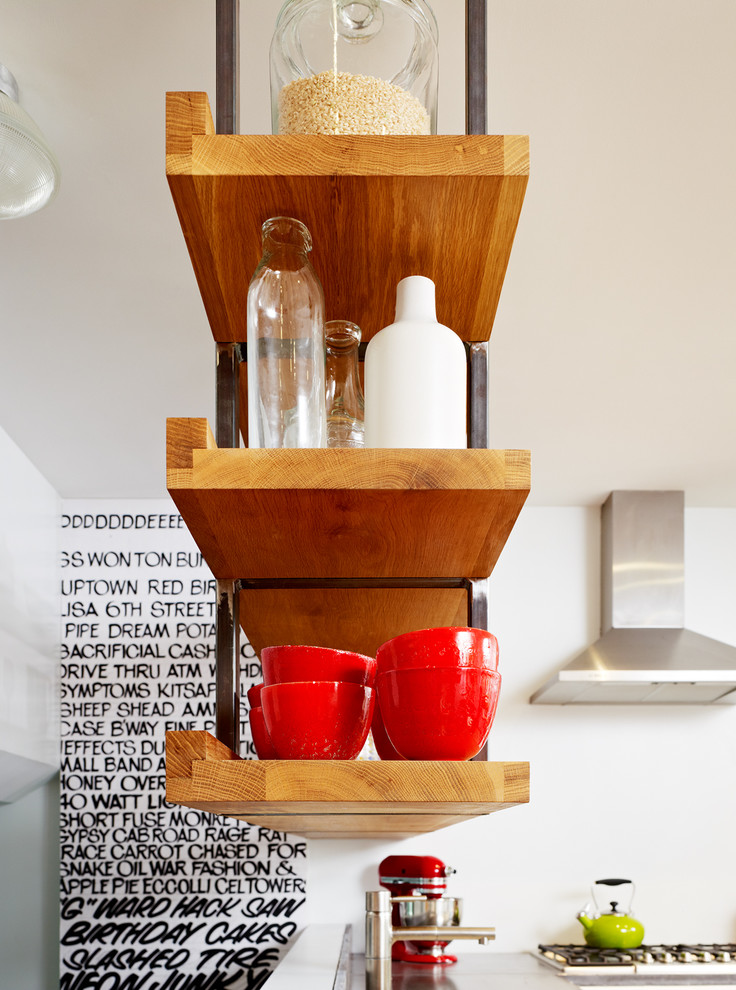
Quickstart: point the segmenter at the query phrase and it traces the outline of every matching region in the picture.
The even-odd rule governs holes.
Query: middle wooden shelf
[[[241,590],[241,623],[256,653],[266,644],[305,642],[373,653],[381,642],[402,631],[434,625],[467,625],[465,592],[459,587],[371,588],[344,587],[325,590],[298,586],[307,579],[318,581],[415,579],[418,583],[457,578],[483,578],[490,575],[530,490],[530,456],[527,450],[306,450],[218,449],[205,419],[170,419],[167,432],[167,488],[215,578],[271,581],[273,586]]]

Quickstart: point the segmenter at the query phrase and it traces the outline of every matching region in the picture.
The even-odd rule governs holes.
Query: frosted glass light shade
[[[36,124],[17,102],[14,78],[4,66],[0,66],[0,145],[0,219],[11,219],[25,216],[39,210],[51,200],[58,188],[60,177],[59,166]]]

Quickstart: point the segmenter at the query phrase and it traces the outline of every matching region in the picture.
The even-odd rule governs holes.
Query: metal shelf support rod
[[[240,743],[240,640],[239,599],[233,580],[217,580],[216,632],[216,697],[215,734],[218,740],[223,743],[233,752],[239,755]]]
[[[217,134],[239,134],[239,0],[216,0],[216,117],[215,125]]]
[[[466,134],[471,135],[485,134],[487,126],[487,29],[486,0],[466,0]]]

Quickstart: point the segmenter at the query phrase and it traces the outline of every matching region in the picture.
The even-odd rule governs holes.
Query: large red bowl
[[[403,760],[403,757],[395,749],[389,738],[382,719],[378,697],[376,694],[373,716],[371,726],[371,733],[375,750],[381,760]]]
[[[313,681],[342,681],[373,687],[377,669],[377,662],[375,658],[353,652],[317,646],[285,645],[262,648],[261,661],[264,685],[269,686],[282,683]]]
[[[261,682],[252,685],[247,691],[247,697],[251,708],[261,707],[260,695],[264,684]]]
[[[473,667],[488,670],[497,670],[499,657],[498,642],[493,634],[485,630],[467,627],[440,627],[404,633],[382,644],[377,651],[378,672],[402,668],[435,667]]]
[[[266,728],[262,707],[253,707],[249,710],[248,715],[252,738],[255,750],[259,760],[270,760],[279,759],[276,751],[272,744]]]
[[[400,755],[409,760],[469,760],[479,752],[487,739],[497,707],[501,681],[500,673],[472,667],[402,668],[378,674],[377,693],[383,722],[391,744]]]
[[[261,696],[266,726],[271,741],[280,759],[351,760],[357,757],[364,745],[370,728],[374,705],[374,689],[360,684],[336,681],[302,681],[264,686]]]

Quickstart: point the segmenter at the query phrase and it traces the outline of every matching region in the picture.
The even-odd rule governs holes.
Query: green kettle
[[[628,914],[633,897],[634,885],[632,881],[623,879],[604,879],[595,882],[592,889],[593,897],[597,912],[593,918],[589,914],[590,903],[586,905],[576,916],[584,928],[584,935],[587,945],[599,948],[622,949],[635,948],[641,945],[644,937],[644,929],[642,924]],[[613,892],[619,897],[616,901],[610,899]],[[600,908],[603,903],[609,909],[604,911]],[[623,902],[624,910],[618,910]]]

